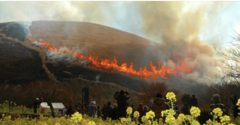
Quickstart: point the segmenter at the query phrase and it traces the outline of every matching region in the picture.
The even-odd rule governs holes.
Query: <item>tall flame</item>
[[[133,70],[134,65],[132,62],[129,67],[128,67],[127,63],[123,63],[120,65],[118,65],[118,62],[115,56],[114,57],[113,61],[109,61],[108,59],[101,59],[101,61],[98,61],[98,57],[96,56],[92,57],[94,56],[85,57],[84,55],[80,54],[77,53],[67,49],[62,50],[58,49],[57,48],[52,46],[48,43],[44,41],[40,42],[34,41],[30,38],[29,40],[30,42],[45,48],[48,50],[46,51],[54,52],[58,52],[62,51],[68,53],[69,53],[76,57],[77,60],[82,59],[80,60],[84,60],[87,62],[91,64],[96,68],[106,70],[122,72],[127,74],[141,77],[145,79],[156,79],[160,77],[165,79],[169,79],[165,76],[168,75],[179,75],[180,72],[185,73],[191,73],[192,71],[188,66],[187,62],[185,61],[184,61],[180,63],[182,64],[178,65],[171,60],[169,61],[175,66],[171,66],[174,68],[168,68],[160,63],[159,61],[158,64],[158,69],[151,61],[150,63],[151,71],[148,70],[147,67],[142,68],[138,71],[134,69]]]

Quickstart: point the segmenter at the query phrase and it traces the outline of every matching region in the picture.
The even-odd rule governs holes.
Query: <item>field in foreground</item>
[[[0,123],[5,125],[6,124],[22,125],[24,124],[29,125],[27,124],[56,125],[68,125],[66,124],[75,125],[129,125],[137,125],[141,124],[145,125],[152,125],[150,124],[157,125],[189,125],[187,124],[196,125],[200,125],[199,118],[201,114],[201,110],[197,107],[191,107],[190,112],[191,115],[185,115],[181,113],[177,115],[173,108],[174,107],[173,102],[177,101],[176,100],[176,95],[172,92],[168,92],[166,96],[172,107],[168,110],[162,111],[161,116],[164,117],[164,121],[162,118],[158,119],[155,119],[155,115],[154,111],[149,111],[140,119],[139,116],[139,112],[137,111],[136,110],[133,114],[133,109],[129,106],[126,111],[127,115],[125,118],[119,118],[119,120],[112,120],[114,121],[110,120],[112,119],[102,120],[101,116],[99,119],[97,116],[93,117],[90,117],[86,115],[83,115],[77,112],[74,113],[71,117],[67,116],[58,117],[54,118],[50,117],[43,117],[43,114],[38,117],[34,118],[14,116],[2,114],[2,118],[0,119]],[[240,123],[240,117],[238,117],[234,120],[232,120],[230,116],[226,115],[222,116],[223,112],[220,108],[215,108],[211,113],[213,117],[213,119],[208,119],[208,120],[204,122],[204,124],[209,125],[239,125]],[[239,99],[236,105],[240,106],[240,99]],[[137,120],[137,118],[141,120],[141,123]],[[1,108],[4,109],[4,106],[1,105]],[[216,120],[218,118],[221,120]]]

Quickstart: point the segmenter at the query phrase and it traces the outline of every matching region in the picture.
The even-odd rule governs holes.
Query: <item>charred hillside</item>
[[[84,67],[76,65],[72,65],[61,63],[53,63],[49,62],[46,64],[49,69],[55,76],[59,81],[63,81],[67,80],[71,78],[79,78],[86,79],[92,81],[98,81],[110,83],[114,83],[118,85],[126,87],[139,91],[142,88],[140,87],[147,84],[147,81],[145,81],[140,78],[130,77],[125,74],[116,73],[116,72],[107,71],[99,70],[94,68],[88,67]]]
[[[37,80],[44,80],[48,79],[47,75],[46,75],[44,70],[42,67],[41,59],[38,52],[34,50],[27,48],[14,40],[18,39],[23,41],[25,37],[24,28],[20,25],[16,23],[2,23],[4,24],[0,24],[0,75],[0,83],[12,83],[10,84],[28,83]],[[7,37],[9,38],[4,38]]]
[[[45,53],[44,49],[37,47],[33,47],[29,44],[28,37],[30,35],[36,39],[48,40],[57,46],[63,46],[72,47],[81,44],[81,47],[92,48],[85,52],[84,50],[85,54],[93,52],[101,57],[105,56],[109,56],[113,54],[120,57],[120,60],[129,60],[134,54],[137,55],[138,51],[135,52],[135,49],[129,49],[134,47],[138,49],[142,48],[144,43],[145,39],[139,42],[140,37],[132,35],[130,42],[133,42],[136,37],[136,44],[131,44],[130,48],[127,49],[121,53],[121,49],[114,49],[116,48],[120,48],[129,44],[129,40],[123,40],[125,35],[120,36],[123,43],[116,41],[112,44],[109,40],[104,40],[105,39],[109,39],[114,40],[114,36],[102,36],[102,34],[96,34],[92,34],[92,32],[96,33],[95,28],[99,29],[103,28],[103,32],[118,32],[121,34],[127,34],[126,36],[130,37],[131,35],[122,32],[115,29],[110,28],[98,25],[88,23],[66,22],[34,22],[30,27],[26,27],[20,23],[12,22],[14,23],[0,23],[0,84],[7,83],[11,84],[15,84],[28,83],[41,80],[62,81],[67,81],[72,78],[79,78],[88,80],[93,81],[97,81],[113,83],[135,90],[140,90],[142,84],[147,86],[148,82],[139,78],[129,76],[125,74],[120,74],[120,73],[104,71],[95,69],[91,67],[85,67],[74,63],[60,62],[49,61],[44,55]],[[86,32],[86,33],[74,31],[75,35],[66,36],[66,32],[61,30],[57,32],[59,29],[58,25],[62,25],[62,27],[68,28],[75,25],[75,26],[82,25],[77,28],[89,29],[87,30],[82,30]],[[59,38],[68,37],[69,41],[82,41],[82,40],[78,38],[77,34],[81,34],[80,38],[84,38],[86,42],[84,46],[81,42],[67,42],[59,41],[58,42]],[[100,42],[91,38],[98,36],[99,35]],[[54,31],[48,29],[46,26],[54,30]],[[105,41],[104,45],[100,43]],[[39,31],[38,31],[36,27],[39,27]],[[134,59],[137,61],[138,57]],[[91,39],[93,41],[91,44]],[[117,46],[118,43],[120,47]],[[68,41],[66,38],[65,41]],[[44,27],[46,28],[44,31]],[[42,25],[47,24],[44,26]]]

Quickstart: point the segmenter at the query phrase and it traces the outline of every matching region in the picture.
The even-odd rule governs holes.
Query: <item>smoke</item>
[[[99,82],[99,80],[101,76],[99,73],[96,77],[96,82]]]
[[[233,34],[233,28],[237,25],[239,25],[240,19],[238,19],[240,13],[236,11],[240,4],[239,2],[165,2],[161,1],[149,2],[85,2],[72,2],[68,1],[54,2],[27,2],[0,2],[0,22],[11,21],[28,21],[45,20],[68,21],[80,21],[100,24],[112,27],[138,35],[151,40],[155,48],[153,53],[152,50],[152,46],[148,46],[144,56],[154,53],[158,60],[167,64],[169,59],[173,59],[175,61],[187,61],[193,70],[193,72],[189,74],[182,74],[182,77],[188,80],[192,80],[198,82],[211,84],[223,75],[219,70],[223,66],[217,57],[216,57],[217,53],[215,49],[224,46],[226,42],[230,41]],[[50,60],[67,61],[72,62],[75,58],[68,55],[68,53],[60,52],[50,52],[46,55]],[[74,34],[74,29],[69,29],[66,27],[64,31],[69,33],[68,37]]]
[[[46,53],[48,60],[52,61],[63,62],[75,62],[76,61],[76,57],[75,57],[71,55],[73,54],[62,51],[66,49],[63,48],[62,49],[61,47],[59,52],[55,52],[49,51]]]
[[[83,66],[84,66],[88,63],[85,60],[77,59],[77,57],[72,54],[75,53],[81,53],[81,50],[75,47],[72,48],[74,49],[70,49],[67,47],[60,47],[60,48],[56,50],[58,51],[50,51],[46,48],[43,49],[45,49],[45,53],[48,61],[60,62],[75,63],[77,61],[79,62],[77,63]],[[31,43],[31,45],[39,47],[45,47],[41,45],[36,41],[35,41]],[[71,52],[70,53],[67,51],[71,50]]]
[[[229,4],[220,2],[216,3],[206,2],[208,3],[197,4],[188,11],[186,4],[190,3],[178,2],[139,2],[141,10],[142,22],[142,32],[149,38],[153,41],[159,42],[162,45],[158,48],[160,54],[161,52],[160,60],[176,59],[179,60],[186,60],[190,66],[193,70],[193,72],[189,74],[182,74],[182,77],[191,80],[202,83],[206,83],[210,84],[215,82],[223,75],[217,68],[222,66],[221,62],[215,57],[216,55],[215,47],[218,47],[216,43],[220,43],[224,41],[221,41],[206,41],[206,38],[209,40],[215,36],[215,34],[205,34],[205,39],[201,39],[200,37],[203,31],[207,30],[216,30],[219,26],[211,25],[209,24],[213,24],[211,19],[209,19],[210,14],[213,18],[220,15],[219,11],[223,8]],[[213,4],[217,8],[212,8]],[[208,12],[211,11],[211,13]]]

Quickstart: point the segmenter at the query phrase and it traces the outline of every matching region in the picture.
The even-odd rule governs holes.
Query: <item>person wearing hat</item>
[[[91,116],[92,116],[96,115],[97,111],[96,102],[94,101],[92,101],[90,105],[88,107],[88,115]]]
[[[40,103],[39,102],[39,98],[36,98],[34,104],[33,105],[34,113],[37,113],[37,108],[39,107]]]
[[[218,94],[214,94],[212,97],[213,105],[212,103],[209,109],[209,114],[212,118],[212,116],[211,112],[216,108],[220,108],[221,109],[223,113],[222,116],[226,115],[227,113],[226,108],[224,104],[220,103],[221,100],[219,95]]]

